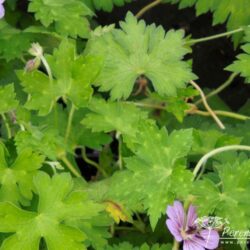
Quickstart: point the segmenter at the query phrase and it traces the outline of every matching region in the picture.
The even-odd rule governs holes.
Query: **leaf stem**
[[[217,115],[225,117],[228,117],[236,119],[245,121],[250,119],[250,117],[232,112],[226,111],[216,110],[212,111]],[[128,103],[132,103],[137,106],[140,107],[148,108],[153,109],[166,110],[165,106],[156,104],[145,103],[137,102],[125,102]],[[192,104],[190,104],[191,110],[187,110],[186,113],[189,114],[195,114],[204,116],[208,116],[212,115],[208,112],[195,109],[196,106]]]
[[[232,73],[228,79],[221,85],[219,87],[212,91],[208,94],[207,93],[206,98],[207,100],[213,96],[216,95],[222,91],[230,85],[238,74],[239,73]],[[198,104],[202,103],[202,99],[200,99],[194,103],[196,104],[194,105],[200,105]]]
[[[150,3],[141,9],[136,15],[136,17],[139,19],[140,18],[147,12],[154,7],[160,4],[161,4],[162,1],[160,0],[156,0],[154,1],[151,3]]]
[[[209,158],[213,156],[222,152],[236,150],[241,150],[250,151],[250,146],[244,145],[228,145],[230,146],[226,146],[218,148],[217,148],[211,151],[202,157],[197,164],[194,169],[193,173],[194,179],[200,170],[201,167],[206,163]]]
[[[7,138],[10,139],[11,139],[12,136],[10,127],[5,115],[6,114],[1,113],[3,114],[1,114],[3,122],[5,126],[7,133]]]
[[[179,250],[180,243],[178,242],[174,239],[173,246],[172,250]]]
[[[192,86],[198,90],[200,94],[204,105],[207,110],[210,114],[217,124],[221,129],[225,129],[225,126],[223,124],[214,112],[210,107],[207,102],[205,95],[200,87],[192,80],[191,79],[190,83]]]
[[[45,57],[43,56],[45,55],[41,55],[40,58],[44,66],[49,77],[51,84],[53,81],[53,77],[51,69]]]
[[[204,42],[216,39],[224,37],[237,33],[244,31],[244,29],[242,27],[237,29],[230,31],[214,35],[201,38],[196,39],[192,39],[186,42],[185,44],[192,45],[198,43]]]
[[[72,124],[74,113],[75,111],[75,107],[73,103],[72,103],[68,119],[68,120],[65,136],[65,141],[66,143],[70,135]]]
[[[226,111],[216,110],[212,111],[217,115],[227,117],[236,119],[245,121],[250,119],[250,117],[248,116],[243,115],[232,112]],[[194,110],[194,111],[187,111],[188,114],[190,112],[190,114],[195,114],[203,116],[210,116],[210,113],[205,111],[198,110]]]
[[[118,133],[120,132],[117,132],[116,137],[118,141],[118,165],[121,171],[123,169],[123,165],[122,152],[122,141],[121,134]]]
[[[76,169],[70,162],[67,158],[66,156],[63,156],[61,159],[63,162],[68,168],[72,173],[74,175],[77,177],[83,178],[82,177],[81,175]]]
[[[81,153],[83,160],[90,165],[94,167],[103,174],[104,177],[108,177],[108,175],[105,170],[101,168],[99,164],[98,164],[94,161],[93,161],[87,157],[86,151],[85,147],[83,147]]]

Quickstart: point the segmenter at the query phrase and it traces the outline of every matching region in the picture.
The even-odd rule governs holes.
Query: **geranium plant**
[[[245,103],[237,112],[225,104],[220,94],[238,79],[238,89],[250,84],[250,21],[249,0],[159,0],[151,1],[113,0],[0,0],[0,165],[0,250],[75,250],[79,249],[116,250],[165,250],[246,249],[250,240],[250,155],[250,102],[245,99]],[[205,88],[193,66],[193,47],[225,38],[237,55],[223,70],[230,75],[225,82],[212,89]],[[156,9],[172,5],[182,9],[190,7],[196,10],[197,16],[211,11],[212,25],[223,24],[225,32],[197,38],[183,29],[166,29],[161,25],[144,21],[144,16]],[[104,26],[97,18],[106,11],[111,16],[115,13],[114,9],[131,8],[116,24],[110,23]],[[132,7],[138,3],[141,7],[138,12]]]

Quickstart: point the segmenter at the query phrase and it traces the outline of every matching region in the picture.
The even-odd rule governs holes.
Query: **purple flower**
[[[0,0],[0,19],[4,17],[5,13],[5,10],[3,4],[5,0]]]
[[[171,233],[175,238],[176,241],[181,242],[183,241],[183,250],[195,250],[216,249],[219,244],[219,236],[218,232],[212,229],[200,229],[196,224],[197,215],[196,213],[196,209],[194,206],[190,205],[187,216],[186,215],[182,203],[178,201],[175,201],[173,206],[168,206],[167,210],[167,214],[169,218],[166,222],[167,226]]]

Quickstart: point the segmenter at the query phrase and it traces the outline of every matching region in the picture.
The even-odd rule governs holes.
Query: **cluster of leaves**
[[[111,11],[116,6],[122,6],[132,0],[32,0],[25,6],[19,6],[19,1],[5,2],[6,16],[0,22],[0,64],[4,66],[0,70],[0,113],[1,117],[0,158],[0,249],[35,250],[73,249],[122,250],[172,250],[172,240],[164,224],[166,207],[176,200],[187,202],[191,198],[197,206],[200,215],[215,215],[228,219],[233,230],[246,230],[250,229],[249,198],[250,161],[247,154],[225,154],[208,161],[202,177],[194,178],[193,168],[201,156],[217,148],[239,144],[250,145],[249,122],[249,101],[241,111],[242,115],[233,113],[218,96],[211,98],[211,104],[231,117],[223,120],[226,126],[226,131],[219,130],[212,122],[211,117],[198,117],[194,114],[210,114],[199,109],[199,91],[188,85],[189,81],[197,78],[185,56],[192,51],[182,30],[165,30],[162,26],[148,25],[129,12],[119,26],[112,25],[101,27],[92,21],[96,10]],[[238,28],[249,23],[246,0],[233,1],[213,0],[168,0],[163,2],[180,3],[181,7],[196,5],[198,15],[213,10],[215,24],[227,21],[228,29]],[[245,28],[243,52],[225,69],[246,78],[246,83],[250,81],[250,66],[249,29]],[[239,118],[244,121],[235,122],[232,117]]]

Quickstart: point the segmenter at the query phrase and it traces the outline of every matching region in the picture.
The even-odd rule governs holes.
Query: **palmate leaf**
[[[159,219],[166,209],[166,205],[170,203],[178,196],[183,198],[191,185],[192,173],[184,167],[183,162],[177,160],[186,156],[191,148],[192,142],[192,129],[175,131],[170,135],[167,135],[167,133],[164,129],[160,130],[153,126],[147,126],[141,128],[141,133],[137,137],[139,143],[135,150],[135,156],[125,159],[126,167],[133,172],[133,181],[137,182],[137,190],[140,194],[140,196],[150,218],[150,223],[153,229],[154,229]]]
[[[93,89],[92,91],[91,84],[92,80],[96,77],[100,68],[101,60],[91,57],[77,56],[75,50],[75,44],[66,39],[63,40],[58,49],[55,50],[53,56],[47,56],[52,72],[56,79],[55,78],[52,82],[47,75],[37,70],[30,73],[23,71],[17,71],[17,75],[24,89],[29,95],[29,97],[25,105],[29,110],[38,110],[40,116],[46,115],[50,112],[59,98],[62,97],[70,99],[76,107],[80,107],[86,105],[92,95]]]
[[[147,112],[142,111],[133,104],[128,103],[114,102],[107,102],[101,99],[93,98],[88,107],[92,112],[86,115],[86,117],[82,120],[82,124],[94,132],[100,132],[102,131],[107,132],[116,131],[124,135],[135,136],[136,132],[136,128],[138,128],[139,122],[147,118]]]
[[[0,232],[13,233],[10,237],[6,238],[1,246],[1,250],[15,249],[20,250],[38,250],[41,237],[45,240],[48,250],[66,250],[73,249],[80,250],[87,249],[85,242],[87,235],[84,231],[74,225],[74,220],[81,222],[88,228],[89,232],[96,233],[92,228],[91,221],[103,211],[103,206],[88,200],[85,193],[81,191],[73,191],[73,181],[69,174],[64,174],[56,175],[51,178],[46,174],[41,171],[34,179],[34,183],[39,200],[37,211],[26,211],[17,207],[10,203],[0,203]]]
[[[144,75],[151,81],[156,91],[161,95],[168,95],[172,96],[176,95],[176,89],[184,87],[186,82],[196,77],[191,72],[189,63],[182,61],[184,55],[188,53],[188,49],[184,47],[183,31],[178,31],[170,30],[167,34],[161,26],[157,27],[154,24],[147,27],[144,21],[138,21],[136,17],[129,12],[126,17],[125,22],[120,22],[121,29],[114,29],[105,27],[106,32],[101,32],[99,27],[93,34],[87,45],[86,53],[92,55],[100,55],[104,57],[104,66],[98,78],[96,79],[95,84],[100,87],[100,91],[111,91],[110,95],[112,100],[125,98],[128,98],[132,91],[136,80],[139,76]]]
[[[167,2],[180,3],[180,8],[183,8],[195,5],[196,7],[196,11],[197,15],[199,15],[211,11],[213,12],[213,23],[214,25],[222,23],[227,22],[227,29],[230,30],[236,29],[242,26],[249,25],[250,21],[249,11],[248,13],[249,1],[247,0],[236,0],[238,1],[232,0],[164,0]],[[235,34],[234,37],[234,43],[238,44],[242,34]]]
[[[15,58],[20,58],[23,52],[27,50],[29,48],[32,37],[29,33],[25,33],[11,26],[6,22],[3,20],[1,20],[0,25],[0,45],[1,43],[0,50],[0,56],[8,61]]]
[[[78,0],[52,0],[48,1],[40,0],[30,0],[28,11],[35,13],[35,18],[40,21],[46,27],[54,23],[55,24],[55,28],[57,32],[63,35],[75,37],[79,36],[82,37],[88,37],[90,30],[89,23],[87,17],[92,16],[92,12],[82,1]]]
[[[160,246],[159,244],[156,244],[150,247],[146,244],[144,244],[140,247],[134,247],[129,243],[125,242],[118,245],[108,246],[104,249],[107,250],[139,250],[171,250],[172,248],[173,247],[169,244]]]
[[[18,102],[16,99],[16,95],[14,89],[14,85],[12,84],[7,84],[9,85],[1,86],[0,87],[0,114],[8,112],[13,110],[18,106]]]
[[[38,154],[32,152],[31,150],[27,149],[20,152],[14,162],[9,164],[6,160],[6,153],[5,148],[0,142],[0,185],[1,183],[0,192],[0,201],[9,201],[17,204],[22,203],[20,204],[26,205],[30,202],[27,202],[33,197],[32,192],[34,188],[32,181],[33,177],[42,166],[43,160],[44,162],[44,157]]]
[[[122,6],[126,3],[128,3],[132,1],[133,0],[84,0],[84,2],[85,2],[93,8],[95,8],[97,10],[103,10],[107,12],[111,12],[112,11],[114,6]]]
[[[219,185],[215,185],[210,179],[206,178],[202,180],[195,183],[193,194],[197,197],[196,203],[199,208],[198,210],[201,215],[206,215],[212,213],[216,214],[216,215],[229,220],[231,228],[235,230],[246,230],[250,227],[249,213],[249,209],[250,203],[249,199],[248,194],[250,190],[250,185],[249,181],[250,177],[250,160],[248,160],[241,162],[234,159],[234,162],[230,161],[222,164],[217,164],[216,166],[220,179]]]
[[[72,122],[72,132],[70,134],[66,144],[64,139],[68,121],[69,112],[69,108],[64,108],[59,105],[55,106],[55,111],[46,116],[38,117],[33,115],[29,118],[28,123],[31,122],[33,126],[29,125],[24,125],[27,129],[24,131],[18,131],[15,137],[15,143],[19,152],[25,149],[29,148],[34,150],[54,161],[59,158],[67,152],[74,155],[74,149],[81,147],[88,147],[94,149],[101,150],[102,146],[111,142],[111,137],[103,132],[93,132],[81,124],[80,123],[83,117],[86,112],[86,109],[79,109],[75,111],[74,116]],[[18,122],[22,124],[26,124],[27,122],[22,121],[18,115]],[[74,131],[78,131],[75,134]]]
[[[142,204],[149,216],[151,225],[154,230],[158,221],[165,212],[167,204],[171,204],[176,199],[184,199],[187,195],[192,185],[192,172],[186,169],[185,163],[182,158],[187,155],[192,145],[192,129],[175,131],[169,136],[165,129],[159,130],[156,126],[150,125],[140,124],[140,129],[136,134],[137,142],[132,148],[136,156],[125,158],[126,168],[129,170],[118,171],[111,177],[100,182],[91,184],[88,188],[91,197],[99,201],[110,200],[123,204],[126,209],[137,211],[142,211]]]
[[[229,65],[226,69],[233,72],[238,73],[243,77],[246,78],[246,83],[250,83],[250,67],[249,69],[250,61],[250,43],[247,43],[241,47],[245,53],[243,54],[238,55],[237,58],[239,60],[234,61],[233,64]]]

